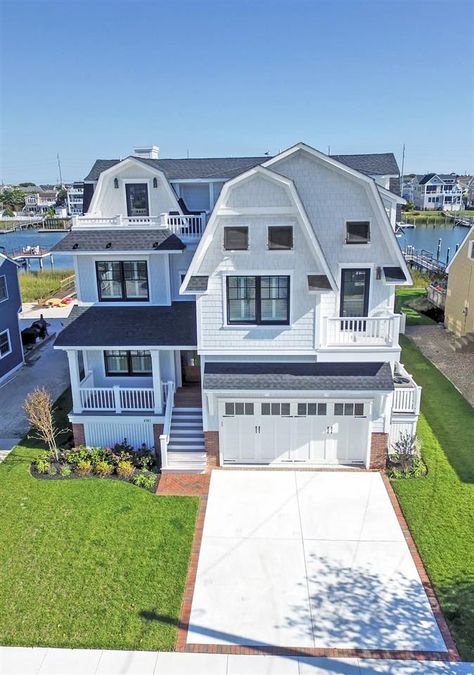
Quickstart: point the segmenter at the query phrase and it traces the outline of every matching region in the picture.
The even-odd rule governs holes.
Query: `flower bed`
[[[47,479],[62,479],[92,477],[120,479],[149,491],[155,491],[158,478],[158,469],[154,450],[143,446],[137,450],[130,446],[125,441],[110,448],[89,448],[85,446],[58,451],[57,457],[54,453],[46,452],[41,453],[31,465],[31,472],[34,477]]]

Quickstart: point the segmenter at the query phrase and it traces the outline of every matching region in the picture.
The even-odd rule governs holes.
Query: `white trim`
[[[261,175],[273,181],[284,185],[289,192],[295,206],[298,219],[302,223],[304,231],[315,254],[315,258],[321,265],[329,280],[333,290],[337,290],[337,284],[331,272],[323,253],[315,232],[312,227],[303,205],[292,180],[265,168],[259,165],[229,181],[224,185],[206,228],[189,267],[186,277],[180,289],[180,293],[184,293],[190,277],[197,274],[217,228],[218,220],[223,206],[226,202],[229,191],[236,185],[257,175]],[[264,208],[261,213],[270,213],[268,209]]]
[[[2,376],[0,376],[0,388],[1,388],[7,384],[12,380],[15,373],[20,370],[24,364],[24,360],[22,360],[22,361],[15,365],[12,369],[7,372]]]
[[[13,353],[12,343],[10,335],[10,331],[8,327],[5,329],[0,331],[0,339],[6,332],[8,341],[9,351],[3,354],[0,351],[0,360],[1,360],[6,357]]]
[[[196,345],[161,345],[163,346],[146,344],[147,345],[119,345],[121,346],[113,345],[104,346],[102,345],[80,345],[82,346],[73,345],[59,346],[55,344],[54,349],[65,351],[71,350],[72,351],[79,351],[86,350],[84,351],[111,350],[151,350],[165,351],[172,350],[196,350]]]
[[[383,197],[389,200],[398,204],[402,204],[403,205],[407,203],[407,200],[401,196],[391,191],[377,183],[376,183],[378,190],[382,192]]]

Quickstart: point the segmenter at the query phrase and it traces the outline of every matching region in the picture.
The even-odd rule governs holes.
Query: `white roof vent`
[[[134,148],[134,155],[141,158],[158,159],[159,157],[159,147],[155,145],[148,145],[146,146],[140,146]]]

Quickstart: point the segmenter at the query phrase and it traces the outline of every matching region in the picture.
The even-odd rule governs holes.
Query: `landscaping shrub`
[[[134,476],[132,481],[137,487],[141,487],[147,490],[151,490],[155,487],[157,478],[156,474],[146,471],[142,471]]]
[[[73,465],[77,466],[80,461],[90,461],[90,457],[89,450],[83,446],[78,447],[80,448],[75,448],[72,450],[65,453],[65,458],[67,463]]]
[[[49,460],[42,457],[40,457],[35,460],[34,465],[36,471],[41,474],[45,474],[48,473],[50,465]]]
[[[55,476],[58,472],[57,467],[53,464],[49,464],[47,473],[51,476]]]
[[[65,478],[70,477],[72,473],[72,470],[68,464],[63,465],[60,470],[60,475]]]
[[[132,453],[132,461],[134,465],[138,468],[143,469],[149,469],[152,465],[154,461],[154,451],[143,444],[140,449]]]
[[[79,476],[85,476],[90,475],[90,474],[92,470],[92,465],[91,461],[83,459],[82,459],[77,462],[77,463],[75,468],[76,472]]]
[[[135,470],[133,465],[131,461],[126,460],[122,460],[118,462],[117,469],[117,474],[119,477],[127,480],[131,478]]]
[[[95,473],[100,476],[106,477],[112,474],[114,470],[114,466],[109,462],[103,459],[96,463],[95,468]]]
[[[106,461],[109,455],[108,454],[107,449],[103,448],[96,447],[94,448],[88,449],[89,459],[95,467],[98,463]]]
[[[426,475],[427,469],[421,457],[420,448],[420,443],[416,436],[406,432],[401,434],[397,442],[391,445],[393,452],[389,455],[388,462],[388,476],[395,479],[406,478],[420,478]]]

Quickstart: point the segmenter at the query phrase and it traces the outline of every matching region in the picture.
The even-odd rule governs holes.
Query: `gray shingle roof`
[[[228,180],[269,159],[266,155],[262,157],[243,157],[209,158],[171,159],[162,159],[134,158],[165,173],[168,180],[173,181],[180,179],[198,179],[210,178]],[[98,159],[94,164],[85,181],[96,181],[102,172],[120,162],[122,160],[102,160]]]
[[[329,280],[327,276],[322,274],[320,275],[308,275],[307,279],[308,281],[308,291],[319,291],[330,290],[331,286]]]
[[[209,276],[200,276],[196,275],[191,277],[185,291],[196,292],[206,292],[207,290]]]
[[[69,233],[53,247],[52,251],[59,252],[68,251],[87,252],[106,251],[110,253],[117,251],[125,251],[182,250],[186,247],[179,238],[170,231],[165,229],[147,230],[137,230],[129,229],[115,230],[101,229],[93,230],[74,230]]]
[[[405,274],[400,267],[390,267],[386,266],[388,267],[383,267],[384,276],[387,283],[402,283],[407,281]]]
[[[380,391],[392,391],[394,387],[390,365],[386,363],[236,363],[213,362],[205,364],[203,389],[241,390],[272,390],[276,391],[293,390],[315,391],[340,390],[363,391],[375,390]]]
[[[196,347],[197,343],[195,302],[191,301],[180,301],[168,306],[150,306],[106,307],[102,306],[74,307],[69,317],[65,322],[65,326],[56,339],[55,345],[59,347],[105,347],[110,348],[176,346]]]
[[[162,159],[134,158],[164,172],[169,181],[174,181],[181,179],[201,179],[210,178],[228,180],[270,159],[269,155],[253,157],[196,158],[184,159]],[[393,153],[346,155],[330,155],[335,159],[352,168],[368,175],[399,175],[399,169]],[[97,159],[84,181],[97,181],[102,172],[119,163],[120,159]]]
[[[353,169],[369,175],[399,175],[399,167],[393,153],[371,153],[369,154],[331,155],[331,157]]]

